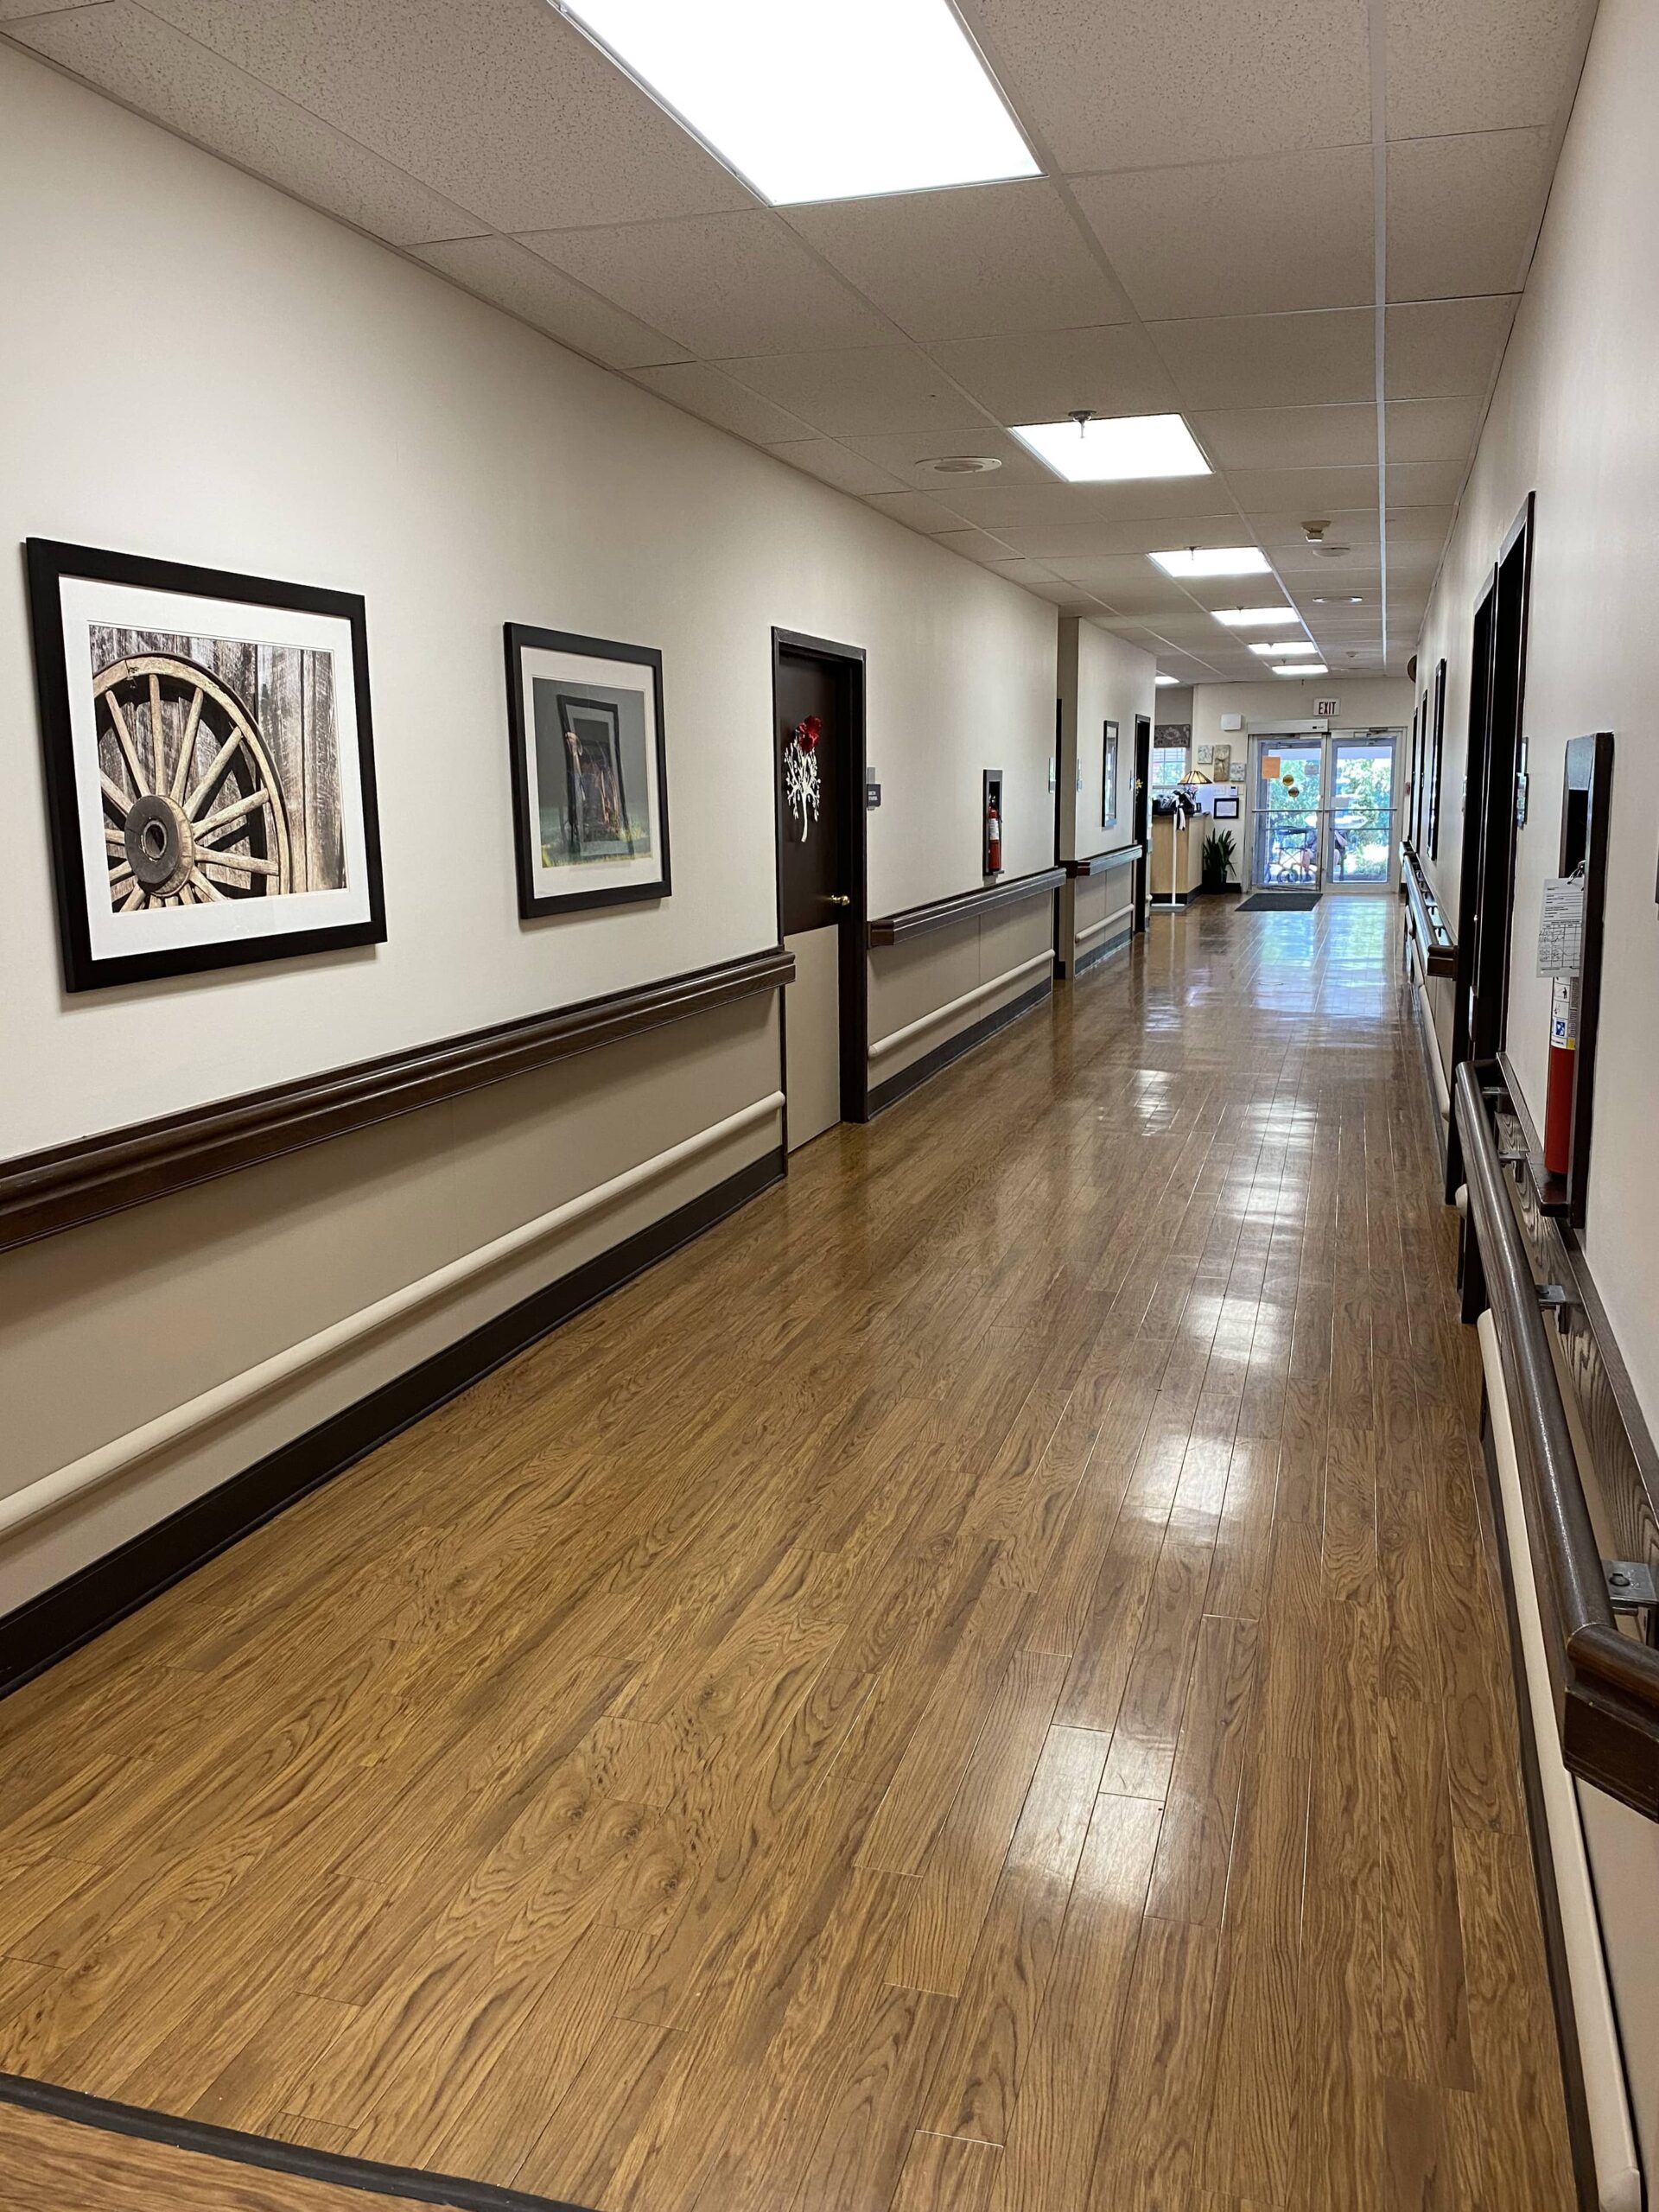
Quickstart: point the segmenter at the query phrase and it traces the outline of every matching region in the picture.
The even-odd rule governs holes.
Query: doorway
[[[1302,889],[1332,893],[1386,892],[1395,881],[1398,734],[1384,733],[1252,735],[1251,741],[1251,886],[1256,889]]]
[[[796,960],[796,975],[783,993],[785,1137],[791,1153],[842,1121],[868,1120],[864,665],[863,651],[774,628],[772,640],[779,938]]]

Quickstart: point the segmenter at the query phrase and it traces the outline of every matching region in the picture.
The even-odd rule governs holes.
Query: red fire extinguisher
[[[1558,974],[1553,979],[1551,1024],[1548,1069],[1543,1147],[1546,1172],[1564,1178],[1570,1173],[1574,1078],[1579,1018],[1579,995],[1577,978]]]
[[[1001,871],[1001,830],[995,792],[988,799],[985,829],[985,873],[995,876]]]

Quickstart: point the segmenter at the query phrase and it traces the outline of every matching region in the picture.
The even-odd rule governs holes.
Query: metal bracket
[[[1609,1603],[1615,1616],[1647,1614],[1647,1640],[1652,1643],[1659,1629],[1659,1592],[1653,1569],[1644,1562],[1621,1560],[1603,1560],[1603,1570]]]

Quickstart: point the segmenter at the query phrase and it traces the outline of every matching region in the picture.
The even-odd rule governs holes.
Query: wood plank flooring
[[[1562,2102],[1519,1786],[1511,1683],[1475,1428],[1478,1357],[1453,1312],[1452,1255],[1390,902],[1328,899],[1311,915],[1185,915],[862,1131],[836,1131],[795,1158],[789,1181],[0,1707],[0,2069],[233,2126],[629,2212],[1547,2212],[1572,2202]]]

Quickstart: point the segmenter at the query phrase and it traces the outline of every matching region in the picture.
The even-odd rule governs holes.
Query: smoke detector
[[[1306,543],[1313,552],[1323,558],[1335,559],[1345,557],[1352,550],[1351,545],[1346,543],[1332,541],[1325,537],[1331,527],[1329,519],[1305,521],[1302,525]]]
[[[951,455],[927,460],[919,464],[934,472],[949,475],[988,474],[1001,469],[1002,463],[1000,458],[990,456]]]

